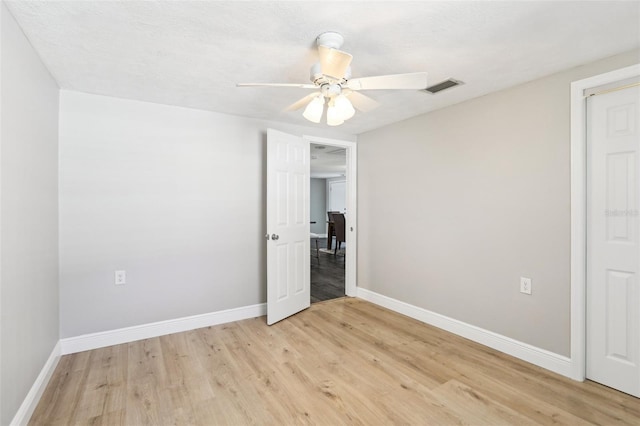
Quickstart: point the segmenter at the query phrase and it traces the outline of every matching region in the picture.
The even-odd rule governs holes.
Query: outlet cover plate
[[[526,294],[531,295],[532,293],[532,280],[529,278],[524,277],[520,277],[520,292]]]
[[[115,271],[115,285],[124,285],[126,282],[126,271],[122,270],[117,270],[119,271]]]

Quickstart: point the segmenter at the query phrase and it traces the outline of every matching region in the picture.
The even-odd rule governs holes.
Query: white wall
[[[358,286],[562,355],[569,355],[570,341],[570,82],[640,62],[640,52],[635,51],[560,73],[369,132],[358,136],[358,221],[359,225]],[[519,293],[519,276],[533,278],[533,294],[529,296]]]
[[[57,200],[58,144],[58,86],[46,69],[11,15],[3,2],[0,6],[1,24],[1,65],[0,226],[0,311],[1,315],[0,336],[0,424],[7,425],[14,416],[54,348],[59,338],[58,281],[58,204]]]
[[[68,337],[261,303],[266,301],[265,191],[265,161],[266,128],[271,127],[294,134],[318,134],[318,129],[284,125],[210,112],[66,91],[62,91],[60,106],[60,217],[61,337]],[[127,285],[114,286],[114,270],[127,270]],[[355,137],[325,130],[320,136],[351,140]]]
[[[310,232],[322,235],[326,234],[327,230],[326,199],[326,179],[318,178],[310,178],[310,211],[311,221],[315,221],[316,223],[310,225]]]

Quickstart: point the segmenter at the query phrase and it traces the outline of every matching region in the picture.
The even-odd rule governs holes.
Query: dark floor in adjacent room
[[[310,260],[311,280],[311,303],[323,301],[345,296],[345,249],[340,250],[337,255],[331,254],[321,251],[319,253],[319,260],[316,256],[316,248],[314,240],[311,240],[311,256]],[[320,250],[326,249],[327,239],[318,239],[318,246]]]

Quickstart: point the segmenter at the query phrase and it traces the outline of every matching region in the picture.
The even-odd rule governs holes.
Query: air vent
[[[430,86],[422,90],[431,94],[435,94],[444,90],[464,84],[464,82],[450,78],[446,80]]]

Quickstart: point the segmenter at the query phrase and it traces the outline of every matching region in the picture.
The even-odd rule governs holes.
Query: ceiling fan
[[[338,49],[343,45],[344,39],[338,32],[326,32],[319,35],[316,39],[320,61],[310,68],[310,79],[313,84],[261,83],[238,83],[239,87],[261,86],[266,87],[291,87],[316,90],[286,108],[287,112],[306,107],[302,115],[308,120],[318,124],[321,120],[326,106],[326,116],[327,124],[331,126],[341,125],[355,114],[355,108],[364,113],[379,106],[377,101],[359,92],[363,90],[418,90],[427,88],[427,73],[423,72],[355,78],[351,79],[351,67],[352,55]]]

